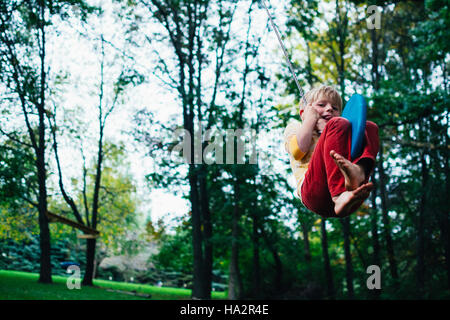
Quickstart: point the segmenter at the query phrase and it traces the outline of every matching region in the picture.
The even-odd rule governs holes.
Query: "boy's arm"
[[[305,109],[303,119],[303,123],[299,130],[297,131],[296,136],[297,143],[298,147],[303,155],[307,153],[311,145],[312,138],[314,130],[316,129],[316,125],[319,119],[319,115],[316,111],[311,105],[307,105]]]
[[[303,116],[303,121],[302,125],[290,125],[286,128],[285,133],[285,143],[286,151],[290,153],[293,157],[297,161],[302,159],[306,154],[309,150],[312,140],[312,136],[316,126],[317,120],[319,118],[317,112],[314,110],[307,110]]]
[[[305,118],[301,127],[297,132],[296,134],[296,138],[298,147],[302,153],[306,154],[308,151],[310,147],[314,130],[317,122],[317,119],[313,117],[308,117],[306,118]]]

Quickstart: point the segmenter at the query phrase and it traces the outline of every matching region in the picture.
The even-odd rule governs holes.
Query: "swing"
[[[94,239],[99,237],[100,233],[99,231],[72,220],[66,218],[47,211],[46,214],[47,218],[48,218],[50,223],[55,222],[57,222],[65,224],[82,231],[85,234],[77,235],[77,238],[84,239]]]
[[[362,152],[364,139],[367,111],[367,104],[363,96],[358,94],[354,94],[349,100],[346,104],[341,116],[346,119],[350,121],[351,125],[352,132],[351,151],[351,159],[353,160],[360,156]]]

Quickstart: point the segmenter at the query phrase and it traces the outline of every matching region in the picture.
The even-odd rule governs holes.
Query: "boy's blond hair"
[[[342,99],[340,95],[335,88],[325,85],[321,85],[321,86],[313,89],[307,92],[301,100],[300,103],[300,110],[304,110],[307,104],[305,103],[311,104],[323,97],[324,97],[338,107],[340,113],[342,110],[342,103],[343,105]]]

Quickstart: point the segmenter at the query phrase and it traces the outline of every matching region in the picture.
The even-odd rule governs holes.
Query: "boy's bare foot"
[[[368,197],[370,193],[373,188],[373,183],[369,182],[369,183],[364,184],[354,190],[345,191],[338,196],[332,198],[335,204],[335,213],[339,216],[344,217],[356,211],[361,205]]]
[[[331,150],[330,155],[333,159],[342,173],[345,179],[345,188],[349,191],[357,189],[364,181],[366,177],[365,178],[365,173],[364,168],[360,165],[354,164],[333,150]]]

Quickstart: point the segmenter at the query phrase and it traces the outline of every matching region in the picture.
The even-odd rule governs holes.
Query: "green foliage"
[[[425,11],[428,19],[419,22],[412,32],[415,37],[415,44],[417,52],[423,58],[419,61],[431,61],[436,62],[443,61],[448,53],[450,52],[450,46],[448,40],[450,37],[450,33],[449,29],[450,25],[450,7],[448,1],[433,0],[425,1]]]
[[[160,268],[168,270],[172,270],[187,273],[192,273],[192,250],[190,229],[185,227],[179,227],[177,229],[175,235],[166,234],[160,239],[161,245],[159,253],[151,257],[151,261],[154,263],[156,268]]]
[[[0,269],[22,271],[39,273],[40,267],[40,254],[39,235],[30,235],[27,239],[19,240],[14,240],[8,239],[4,240],[0,240]],[[53,241],[51,249],[51,259],[53,274],[63,276],[67,275],[66,270],[60,263],[69,261],[80,264],[80,268],[84,271],[84,261],[85,263],[84,251],[75,240],[61,239],[56,241]]]
[[[34,165],[34,159],[30,148],[24,147],[9,139],[3,139],[0,149],[0,239],[26,239],[29,234],[37,234],[38,230],[36,222],[37,219],[36,208],[27,201],[36,201],[34,191],[37,187],[37,180]],[[22,139],[17,136],[17,140]]]
[[[9,139],[1,141],[0,152],[0,205],[9,204],[13,206],[19,203],[23,203],[24,199],[20,196],[26,197],[30,197],[33,188],[36,188],[37,182],[36,175],[34,169],[34,159],[30,149],[19,146]]]
[[[106,142],[104,146],[104,160],[102,174],[101,187],[99,197],[98,220],[98,229],[101,235],[102,244],[107,248],[110,253],[117,253],[127,248],[129,252],[137,250],[132,246],[134,240],[128,240],[129,234],[132,233],[140,234],[137,223],[139,216],[138,208],[139,200],[136,195],[136,187],[132,177],[127,169],[129,165],[123,145],[118,145]],[[91,168],[87,168],[87,179],[86,198],[88,205],[92,203],[94,183],[96,172],[96,166],[94,163]],[[80,208],[84,208],[84,198],[81,190],[78,195],[78,203]],[[136,246],[139,243],[135,241]]]
[[[373,176],[376,186],[373,196],[350,219],[350,233],[345,235],[340,219],[326,221],[327,246],[336,299],[348,298],[347,277],[352,277],[356,299],[449,299],[449,175],[448,88],[450,11],[448,1],[295,1],[287,3],[287,34],[292,45],[294,62],[301,84],[307,88],[325,82],[338,87],[345,100],[354,92],[364,93],[369,103],[369,119],[378,124],[382,147]],[[176,129],[194,130],[194,124],[222,131],[247,126],[261,131],[279,129],[294,115],[278,115],[281,108],[296,109],[290,102],[272,106],[276,92],[260,54],[264,39],[249,26],[235,33],[239,6],[246,4],[245,20],[251,22],[257,11],[252,1],[183,1],[121,1],[118,16],[125,23],[127,44],[136,45],[145,37],[155,57],[148,61],[126,56],[136,65],[145,64],[149,71],[125,67],[112,86],[113,95],[118,98],[127,90],[143,84],[150,74],[157,76],[181,105],[177,113],[167,121],[158,120],[158,113],[142,110],[135,114],[135,128],[131,134],[155,161],[146,178],[150,189],[156,187],[180,193],[201,211],[204,207],[202,185],[208,193],[207,208],[211,215],[212,236],[200,244],[203,251],[209,243],[213,248],[213,289],[225,288],[231,264],[237,262],[243,298],[329,299],[321,219],[308,211],[292,195],[292,189],[287,180],[287,155],[281,153],[277,161],[261,159],[258,164],[215,164],[206,166],[175,162],[172,156],[182,137],[172,135]],[[41,40],[38,36],[43,27],[54,33],[58,18],[66,20],[77,14],[85,22],[88,14],[102,11],[81,0],[59,1],[3,1],[0,5],[0,87],[1,97],[0,196],[0,268],[39,272],[37,210],[26,200],[36,201],[35,155],[29,146],[35,133],[25,139],[22,127],[10,128],[14,116],[22,116],[20,107],[28,109],[39,105],[42,91],[39,58]],[[164,278],[173,285],[192,286],[193,258],[193,220],[191,215],[183,217],[172,231],[164,223],[139,225],[136,185],[129,171],[125,146],[106,142],[104,148],[105,154],[99,200],[100,259],[104,254],[135,255],[150,241],[158,242],[159,252],[150,258],[155,269],[135,275],[139,282],[153,282]],[[59,263],[68,259],[84,264],[84,242],[76,238],[76,231],[67,226],[52,223],[52,266],[55,274],[65,274]],[[79,177],[71,178],[74,200],[80,208],[90,210],[97,164],[87,163],[85,200]],[[378,294],[366,288],[367,266],[379,263],[382,274],[382,290]],[[373,4],[381,6],[382,29],[369,30],[365,24],[366,7]],[[72,122],[65,125],[78,142],[86,131],[73,120],[82,114],[81,108],[65,115]],[[277,79],[286,86],[285,94],[298,98],[298,89],[283,66]],[[49,210],[69,216],[67,205],[49,192]],[[125,279],[125,273],[113,268],[98,271],[102,278]],[[45,83],[45,92],[53,103],[56,89]],[[231,259],[231,243],[238,243],[238,260]],[[66,76],[57,76],[55,86],[69,86]],[[159,23],[164,30],[148,31],[149,21]],[[199,227],[203,236],[209,222],[201,216]],[[37,116],[30,112],[31,128],[36,131]],[[344,246],[346,235],[350,243],[350,256],[346,256]],[[198,202],[186,190],[187,186],[198,192]],[[169,47],[168,60],[158,45]],[[40,4],[44,6],[46,21],[41,21]],[[204,75],[218,76],[216,84]],[[51,163],[46,163],[49,175],[53,174]],[[197,179],[193,182],[188,180],[190,174]]]
[[[4,205],[0,206],[0,240],[12,239],[13,240],[18,241],[27,239],[31,235],[35,235],[39,234],[38,226],[36,222],[37,220],[37,213],[35,208],[31,205],[26,205],[20,206],[16,204],[15,206]]]

